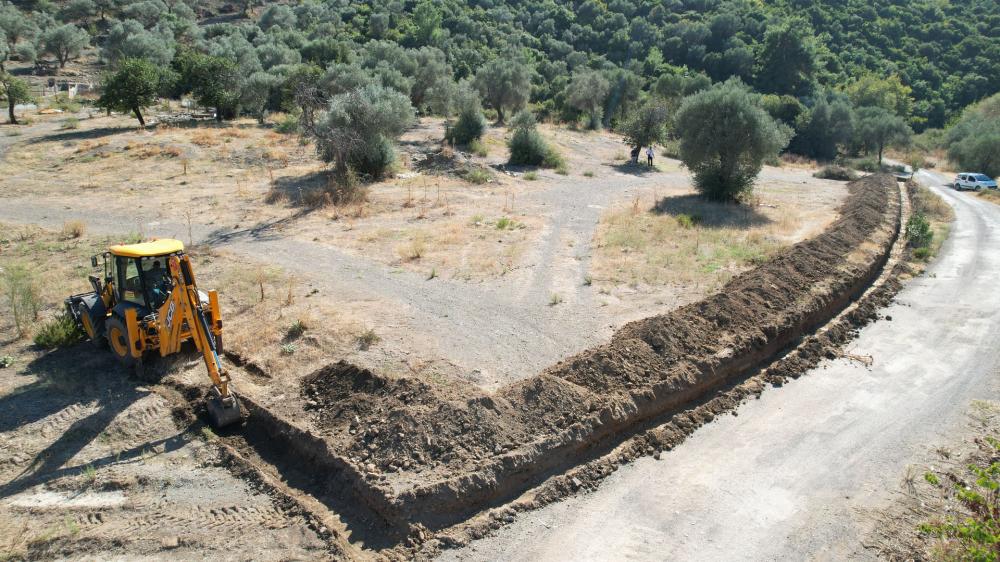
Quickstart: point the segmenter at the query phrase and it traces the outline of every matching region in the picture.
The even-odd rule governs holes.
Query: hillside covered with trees
[[[96,47],[108,76],[104,107],[140,114],[158,96],[191,96],[223,118],[281,110],[296,116],[294,126],[311,132],[330,123],[329,109],[336,96],[368,92],[365,102],[399,117],[383,128],[393,132],[409,121],[398,94],[407,99],[415,113],[452,115],[482,104],[499,123],[528,105],[539,118],[597,127],[627,128],[640,108],[656,106],[669,122],[685,98],[719,83],[737,81],[753,92],[752,101],[780,124],[789,150],[820,159],[832,159],[840,152],[881,151],[888,144],[905,141],[910,132],[944,127],[958,120],[964,108],[996,93],[1000,79],[1000,7],[995,0],[949,2],[942,0],[772,0],[603,0],[515,2],[511,0],[376,1],[318,0],[279,4],[242,0],[222,6],[199,0],[30,0],[0,5],[1,60],[36,63],[36,70],[57,72],[89,46]]]

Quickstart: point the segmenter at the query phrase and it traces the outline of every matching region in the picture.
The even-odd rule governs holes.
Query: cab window
[[[152,308],[159,308],[166,300],[170,289],[169,272],[167,262],[168,256],[159,256],[142,258],[141,263],[143,279],[150,299],[150,304]]]
[[[144,306],[146,305],[142,287],[142,280],[139,274],[139,270],[135,259],[122,257],[118,257],[116,261],[121,300],[130,302]]]

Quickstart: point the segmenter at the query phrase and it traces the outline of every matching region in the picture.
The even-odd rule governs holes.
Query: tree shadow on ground
[[[607,165],[619,173],[636,176],[646,176],[661,172],[660,170],[654,166],[649,166],[644,163],[637,164],[629,162],[626,162],[621,164],[609,164]]]
[[[670,215],[676,218],[681,215],[686,215],[697,224],[710,228],[747,228],[764,225],[771,223],[772,219],[758,211],[750,205],[739,203],[713,202],[694,194],[687,194],[664,197],[657,202],[652,210],[655,214]]]
[[[48,142],[63,142],[95,139],[110,136],[129,131],[136,130],[138,127],[98,127],[98,128],[82,130],[74,130],[39,136],[29,140],[29,144],[38,144]]]
[[[131,405],[151,392],[140,383],[129,377],[129,373],[111,358],[110,354],[93,349],[85,342],[72,347],[49,352],[29,363],[26,374],[38,376],[36,381],[0,398],[0,431],[8,432],[22,426],[45,419],[73,405],[96,405],[96,411],[71,423],[55,441],[36,454],[30,465],[16,477],[0,487],[0,498],[10,496],[37,484],[80,471],[82,467],[64,467],[68,462],[104,431],[114,419]],[[148,443],[137,447],[142,449],[152,445]]]

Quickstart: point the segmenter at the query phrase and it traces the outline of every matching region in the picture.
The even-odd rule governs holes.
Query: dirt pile
[[[824,234],[790,248],[763,266],[734,278],[720,293],[667,314],[630,323],[614,335],[610,343],[568,358],[535,377],[508,386],[491,395],[463,396],[410,379],[385,377],[342,363],[322,368],[303,379],[300,394],[310,427],[292,432],[317,443],[310,451],[312,459],[337,468],[362,500],[390,522],[439,528],[463,519],[489,505],[504,501],[556,474],[601,455],[653,423],[675,422],[679,430],[711,420],[711,416],[688,416],[686,410],[716,390],[743,380],[848,306],[879,274],[898,233],[900,205],[896,183],[890,176],[872,176],[853,183],[839,219]],[[799,364],[804,367],[816,359],[811,357]]]

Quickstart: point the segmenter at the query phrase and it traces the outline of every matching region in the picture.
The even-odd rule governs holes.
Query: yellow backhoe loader
[[[222,320],[216,291],[201,292],[197,287],[190,257],[184,251],[183,243],[177,240],[163,239],[149,242],[111,246],[103,256],[103,279],[97,275],[88,276],[94,291],[70,296],[65,302],[68,311],[77,321],[95,346],[102,348],[109,346],[114,355],[126,366],[141,369],[145,354],[157,352],[163,357],[179,352],[184,342],[191,341],[203,357],[213,388],[207,407],[212,425],[219,428],[241,421],[241,411],[238,399],[230,387],[230,378],[222,364]],[[98,255],[91,258],[91,267],[98,268]]]

